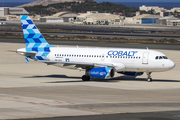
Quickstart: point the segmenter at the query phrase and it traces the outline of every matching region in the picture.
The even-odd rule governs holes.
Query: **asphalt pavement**
[[[98,40],[100,41],[90,40],[74,40],[64,39],[66,40],[58,39],[47,39],[47,41],[51,44],[56,46],[59,45],[64,45],[77,46],[77,44],[80,48],[82,46],[86,46],[103,47],[107,47],[124,48],[134,48],[147,49],[145,48],[152,49],[157,49],[174,50],[180,50],[180,44],[174,43],[176,44],[168,43],[147,43],[131,42],[127,42],[111,41],[104,41]],[[15,43],[25,43],[24,39],[22,38],[0,38],[0,42]]]

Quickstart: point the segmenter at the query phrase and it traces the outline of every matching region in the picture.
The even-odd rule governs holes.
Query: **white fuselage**
[[[128,71],[147,72],[155,72],[166,71],[171,69],[175,66],[174,62],[169,59],[167,59],[163,53],[157,51],[145,49],[131,49],[101,48],[81,48],[63,47],[55,47],[50,49],[51,51],[48,56],[49,60],[53,62],[76,62],[91,63],[98,64],[113,65],[116,71]]]

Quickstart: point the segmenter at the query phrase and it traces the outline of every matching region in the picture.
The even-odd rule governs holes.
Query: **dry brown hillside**
[[[16,6],[20,8],[21,7],[26,7],[40,5],[46,6],[50,4],[60,3],[65,2],[80,2],[91,1],[95,1],[93,0],[39,0],[26,4],[18,6]]]

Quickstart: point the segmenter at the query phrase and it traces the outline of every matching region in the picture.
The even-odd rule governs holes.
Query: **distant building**
[[[157,24],[161,25],[174,26],[180,26],[180,19],[177,18],[173,16],[168,16],[161,18],[157,20]]]
[[[98,11],[89,11],[86,13],[80,13],[80,15],[78,15],[76,20],[75,23],[78,24],[89,24],[100,25],[104,25],[113,24],[116,25],[114,24],[120,25],[118,24],[123,24],[123,18],[122,20],[121,16],[117,15],[115,15],[108,13],[98,13]]]
[[[145,14],[141,14],[143,15],[139,15],[132,18],[132,23],[135,24],[156,24],[156,20],[162,17],[158,15]]]
[[[64,22],[62,18],[54,16],[43,16],[45,17],[40,17],[39,21],[40,19],[40,23],[41,22],[53,23]]]
[[[72,22],[77,19],[75,18],[79,15],[77,13],[65,12],[60,12],[53,15],[54,16],[64,19],[62,20],[65,22]]]
[[[40,22],[45,22],[50,23],[57,22],[55,23],[60,22],[73,22],[76,18],[78,15],[79,14],[67,12],[60,12],[58,13],[57,13],[51,16],[47,16],[43,17],[40,18]]]
[[[139,10],[142,11],[146,11],[147,12],[153,10],[156,12],[154,13],[158,13],[162,11],[163,10],[167,10],[162,7],[154,6],[148,6],[148,7],[145,5],[143,5],[139,7]]]
[[[133,17],[125,17],[124,24],[134,24],[133,19]]]
[[[172,7],[171,12],[176,12],[174,11],[179,12],[180,12],[180,8],[176,7],[174,8],[173,9]]]
[[[162,17],[169,16],[170,14],[170,12],[162,11],[160,13],[161,18]]]

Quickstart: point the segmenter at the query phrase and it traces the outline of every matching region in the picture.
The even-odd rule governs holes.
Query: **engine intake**
[[[90,70],[86,71],[86,75],[91,77],[94,78],[105,79],[109,79],[113,77],[114,77],[114,73],[115,73],[113,68],[109,67],[99,67],[97,68],[93,68]]]

